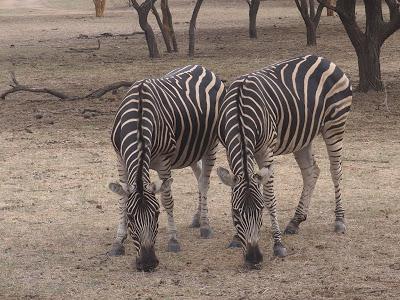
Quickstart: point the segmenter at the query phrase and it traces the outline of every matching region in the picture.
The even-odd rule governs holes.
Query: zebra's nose
[[[150,247],[152,248],[141,248],[139,256],[136,259],[136,266],[137,270],[141,271],[150,272],[154,270],[158,265],[159,261],[156,256],[155,253],[154,247]]]
[[[245,259],[245,263],[249,268],[254,269],[259,269],[263,260],[263,256],[259,248],[258,244],[247,244],[246,249]]]

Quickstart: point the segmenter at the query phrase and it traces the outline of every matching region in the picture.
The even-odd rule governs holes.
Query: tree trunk
[[[252,38],[257,38],[257,34],[256,21],[258,11],[260,3],[260,0],[251,0],[250,4],[249,5],[249,37]]]
[[[189,29],[189,56],[192,57],[194,56],[195,40],[195,32],[196,22],[199,11],[202,4],[203,0],[197,0],[196,3],[195,8],[194,8],[190,22]]]
[[[178,52],[178,47],[174,30],[173,26],[172,15],[169,8],[168,0],[161,0],[161,6],[163,21],[163,25],[166,30],[168,33],[169,37],[172,42],[172,47],[174,52]]]
[[[105,8],[106,0],[93,0],[95,6],[96,16],[97,17],[102,17],[104,16],[104,12]]]
[[[321,14],[323,9],[323,5],[319,4],[317,9],[315,9],[315,0],[295,0],[296,5],[304,21],[306,27],[307,39],[307,46],[315,46],[317,43],[317,38],[316,33],[320,20]]]
[[[168,29],[164,27],[164,25],[161,20],[160,16],[155,6],[153,4],[152,11],[155,17],[161,32],[167,49],[167,52],[170,53],[172,52],[171,43],[169,34]]]
[[[311,21],[308,25],[306,22],[307,40],[307,46],[315,46],[317,43],[316,28],[315,26]]]
[[[375,44],[377,42],[367,41],[362,48],[355,49],[358,57],[359,75],[359,85],[358,89],[362,92],[366,92],[371,89],[378,91],[381,91],[385,88],[381,79],[380,58],[380,45]]]
[[[136,10],[137,10],[139,18],[139,24],[142,29],[145,33],[146,41],[148,46],[150,59],[151,58],[159,58],[160,56],[157,44],[154,33],[152,29],[152,28],[148,22],[148,14],[154,3],[152,0],[146,0],[146,1],[141,4],[143,5],[138,6],[136,2],[132,3]]]

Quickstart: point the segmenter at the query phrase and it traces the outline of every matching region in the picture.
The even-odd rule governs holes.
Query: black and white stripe
[[[193,227],[200,227],[201,236],[206,238],[211,234],[207,213],[207,193],[209,185],[209,175],[214,164],[217,144],[217,127],[219,110],[225,93],[224,85],[212,72],[198,65],[191,65],[171,72],[159,79],[149,79],[137,82],[132,86],[117,112],[112,133],[112,143],[117,153],[120,164],[120,177],[121,185],[111,185],[112,189],[123,196],[120,202],[121,210],[121,218],[112,254],[122,254],[122,244],[127,235],[127,224],[139,256],[136,266],[140,269],[153,269],[157,264],[154,252],[154,245],[158,227],[158,219],[159,205],[154,193],[161,192],[161,201],[168,214],[168,230],[169,236],[168,250],[178,252],[180,248],[177,238],[177,232],[173,216],[173,202],[170,186],[172,182],[170,170],[191,166],[199,184],[199,206],[193,221]],[[161,181],[150,182],[149,168],[157,171]]]
[[[352,96],[351,86],[348,78],[336,65],[321,57],[310,55],[292,59],[272,65],[266,68],[243,76],[234,81],[228,90],[221,109],[221,116],[219,124],[219,138],[226,149],[229,163],[233,175],[223,168],[219,168],[218,173],[223,182],[232,186],[232,208],[234,224],[237,230],[237,237],[246,252],[246,261],[254,265],[262,261],[262,256],[258,249],[259,231],[262,221],[262,210],[265,203],[271,217],[274,242],[274,254],[283,256],[287,253],[281,241],[281,234],[276,214],[276,201],[273,185],[273,176],[272,165],[274,156],[284,154],[293,153],[301,170],[303,181],[303,191],[294,216],[285,230],[286,233],[296,233],[300,223],[306,219],[309,204],[319,173],[319,169],[314,159],[312,148],[312,141],[320,132],[326,144],[330,161],[332,177],[335,189],[336,207],[336,232],[344,232],[344,210],[342,206],[341,186],[342,170],[341,164],[342,144],[346,121],[350,108]],[[263,183],[263,195],[258,187]],[[254,171],[257,163],[259,171]]]

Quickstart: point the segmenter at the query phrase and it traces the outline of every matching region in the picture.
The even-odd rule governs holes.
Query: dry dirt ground
[[[400,299],[400,201],[399,197],[400,175],[400,74],[399,69],[400,33],[389,39],[382,50],[382,66],[391,113],[376,109],[386,96],[382,93],[355,94],[353,109],[348,123],[344,160],[344,203],[346,210],[348,233],[340,236],[333,233],[333,191],[325,148],[320,138],[315,143],[315,151],[321,170],[308,218],[298,235],[283,237],[290,255],[283,260],[272,257],[269,218],[265,216],[261,245],[266,258],[260,271],[248,271],[242,265],[241,251],[225,249],[233,233],[230,216],[229,190],[219,182],[213,171],[209,200],[210,219],[215,235],[211,240],[200,240],[199,231],[187,228],[196,207],[196,185],[190,169],[174,171],[175,214],[183,251],[177,254],[167,253],[166,214],[161,214],[157,248],[160,265],[155,273],[138,273],[133,266],[135,254],[130,239],[126,244],[127,256],[112,258],[107,256],[117,226],[117,197],[107,190],[107,184],[117,178],[115,158],[109,137],[113,116],[124,93],[109,94],[98,100],[63,102],[51,96],[25,93],[13,94],[0,102],[0,299],[122,299],[327,299]],[[336,62],[357,83],[357,70],[355,54],[338,18],[322,18],[317,47],[307,49],[303,24],[292,1],[263,1],[259,17],[259,40],[249,40],[247,36],[247,4],[243,1],[205,1],[199,17],[197,52],[196,58],[190,60],[186,57],[188,20],[194,1],[170,0],[181,52],[177,54],[163,54],[162,59],[148,60],[143,34],[124,37],[114,35],[140,31],[135,13],[123,7],[122,1],[110,1],[104,19],[96,18],[90,1],[10,1],[0,1],[0,90],[6,90],[8,82],[8,71],[13,70],[21,82],[34,85],[46,85],[73,94],[80,94],[110,82],[158,76],[178,66],[195,63],[203,64],[229,81],[236,76],[285,58],[307,53],[318,53]],[[280,222],[283,229],[293,213],[301,191],[301,177],[292,156],[277,157],[276,184]],[[71,52],[69,48],[96,47],[96,36],[105,32],[114,33],[113,37],[101,37],[101,50],[84,53]],[[226,165],[222,148],[218,155],[217,165]],[[89,37],[77,39],[81,34]]]

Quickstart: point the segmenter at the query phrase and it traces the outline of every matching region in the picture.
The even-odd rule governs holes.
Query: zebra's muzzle
[[[247,244],[245,256],[245,265],[252,269],[259,269],[261,264],[263,260],[263,256],[259,248],[258,244]]]
[[[141,271],[150,272],[154,270],[158,265],[159,261],[156,256],[154,247],[148,248],[141,247],[139,255],[136,259],[136,266],[137,270]]]

